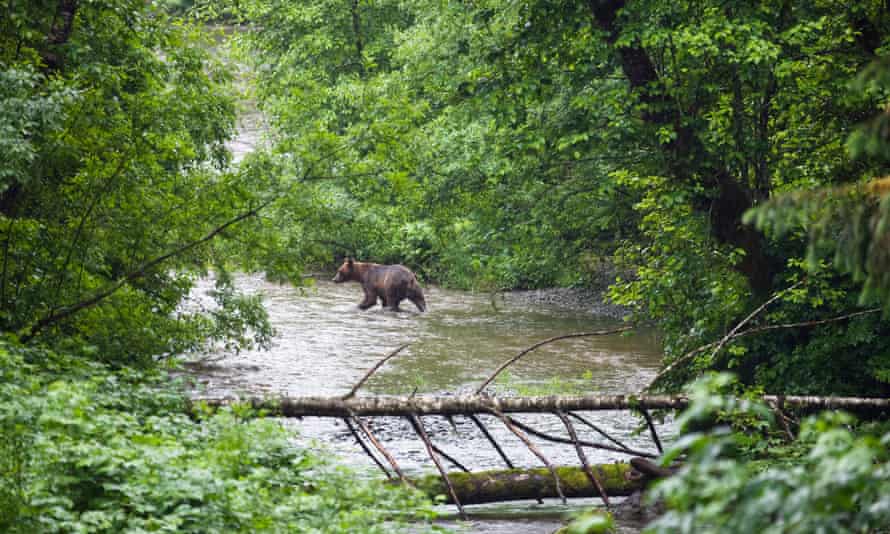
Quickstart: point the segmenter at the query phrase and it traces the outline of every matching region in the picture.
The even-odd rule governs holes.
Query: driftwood
[[[451,472],[448,477],[460,502],[466,505],[515,500],[528,500],[542,498],[560,498],[553,475],[548,468],[482,471],[474,473]],[[592,465],[592,470],[609,496],[628,496],[643,489],[648,478],[637,471],[628,463]],[[555,467],[559,480],[559,488],[566,498],[582,498],[599,497],[599,491],[591,482],[582,467]],[[450,492],[438,475],[429,475],[413,481],[416,487],[432,497],[444,495],[447,502],[451,503]]]
[[[251,405],[265,415],[292,417],[316,416],[342,418],[358,444],[392,482],[415,486],[432,497],[444,495],[447,501],[457,505],[461,516],[466,516],[462,505],[514,500],[552,498],[599,497],[609,506],[609,496],[628,496],[641,491],[649,479],[670,475],[673,471],[647,459],[657,459],[657,454],[631,449],[575,411],[629,410],[640,412],[645,419],[658,453],[662,453],[662,445],[648,410],[683,410],[690,400],[684,395],[587,395],[531,397],[494,397],[481,393],[502,371],[536,348],[562,339],[619,333],[631,329],[625,327],[612,330],[557,336],[531,346],[505,362],[482,383],[475,395],[451,396],[390,396],[356,397],[358,390],[385,363],[407,346],[399,347],[378,361],[346,395],[340,397],[216,398],[194,398],[191,403],[211,407],[222,407],[236,403]],[[468,417],[478,428],[510,469],[498,471],[471,472],[432,442],[421,421],[420,416],[444,416],[454,426],[451,418],[458,415]],[[390,416],[407,418],[440,474],[408,480],[396,461],[361,417]],[[784,410],[803,411],[842,409],[862,415],[890,413],[890,399],[873,398],[764,395],[760,399],[776,411],[789,439],[794,439]],[[480,419],[479,414],[493,416],[520,440],[547,467],[535,469],[517,469]],[[581,467],[555,467],[530,439],[529,435],[545,440],[574,446]],[[512,415],[521,413],[549,413],[559,417],[569,437],[548,434],[521,422]],[[603,449],[631,456],[630,463],[590,465],[583,448]],[[579,438],[570,417],[590,428],[612,443],[596,443]],[[754,330],[739,332],[742,326],[773,300],[763,305],[718,344],[715,353],[734,336],[741,336]],[[464,472],[445,472],[440,456],[460,468]],[[395,475],[379,460],[365,440],[385,458]]]
[[[504,413],[546,413],[575,411],[628,410],[682,410],[688,406],[690,400],[683,395],[604,396],[596,395],[499,398],[481,395],[460,396],[390,396],[341,398],[316,396],[267,398],[261,397],[226,398],[194,398],[191,403],[204,404],[210,407],[221,407],[239,403],[248,404],[277,416],[292,417],[316,416],[320,417],[397,416],[458,415]],[[890,398],[829,397],[809,396],[785,396],[780,399],[785,410],[815,410],[840,409],[859,414],[872,414],[890,411]],[[760,398],[766,403],[779,403],[779,396],[765,395]]]

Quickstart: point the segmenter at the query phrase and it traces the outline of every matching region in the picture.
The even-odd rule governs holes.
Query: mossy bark
[[[533,469],[519,469],[497,470],[470,473],[458,472],[448,473],[461,504],[477,504],[517,500],[558,497],[552,474],[546,467]],[[640,474],[633,469],[630,464],[619,463],[615,464],[601,464],[591,466],[609,496],[627,496],[643,487],[644,481]],[[562,490],[567,498],[598,497],[598,492],[581,467],[556,467]],[[438,475],[429,475],[414,481],[417,487],[432,497],[442,495],[446,497],[446,502],[452,503],[444,482]]]

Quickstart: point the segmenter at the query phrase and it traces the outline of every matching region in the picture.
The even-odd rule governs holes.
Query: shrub
[[[289,432],[276,420],[248,418],[248,410],[231,409],[193,419],[187,416],[185,398],[162,374],[121,371],[113,373],[96,364],[76,365],[55,354],[0,346],[0,524],[0,531],[19,532],[390,532],[401,528],[409,510],[420,510],[414,519],[428,517],[425,499],[405,490],[362,479],[321,459],[317,453],[296,447]],[[27,362],[42,359],[40,366]]]

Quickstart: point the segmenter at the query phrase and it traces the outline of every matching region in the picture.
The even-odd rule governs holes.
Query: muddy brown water
[[[470,393],[503,362],[530,345],[553,336],[620,326],[620,321],[552,304],[531,303],[520,295],[497,298],[494,306],[490,295],[426,288],[427,313],[418,313],[410,302],[403,303],[403,312],[383,311],[379,306],[363,312],[356,308],[362,292],[357,284],[334,284],[322,278],[311,288],[297,288],[265,281],[261,276],[239,276],[238,285],[248,292],[262,293],[277,335],[270,351],[246,351],[195,371],[202,396],[258,395],[343,395],[382,357],[406,342],[411,344],[372,376],[358,395],[439,394]],[[632,334],[562,340],[542,347],[528,354],[492,385],[497,395],[572,393],[618,394],[639,392],[657,372],[661,354],[654,332],[640,332]],[[525,502],[467,507],[473,520],[447,522],[462,532],[551,532],[560,526],[562,516],[589,507],[594,501],[573,502],[567,507],[558,502]],[[469,421],[457,417],[453,426],[440,417],[426,417],[423,421],[435,444],[473,470],[500,468],[504,465],[495,451]],[[358,448],[341,421],[321,418],[284,422],[297,431],[302,445],[320,449],[369,476],[380,476],[369,459]],[[407,423],[397,418],[375,418],[369,422],[377,435],[406,471],[417,474],[434,471],[423,444],[414,436]],[[647,433],[635,433],[641,422],[624,411],[585,414],[602,427],[635,449],[654,450]],[[540,466],[540,461],[504,427],[483,416],[493,434],[517,466]],[[578,460],[573,447],[534,440],[553,463],[577,466]],[[546,432],[565,436],[565,429],[554,415],[522,415],[519,419]],[[608,451],[587,449],[591,462],[615,462],[627,458]],[[577,431],[590,440],[602,441],[580,426]],[[622,531],[635,532],[640,525],[627,524]],[[453,507],[440,507],[444,514],[453,514]]]

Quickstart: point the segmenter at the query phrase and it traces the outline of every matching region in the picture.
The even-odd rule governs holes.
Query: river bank
[[[628,308],[609,302],[606,297],[606,289],[578,288],[549,288],[533,290],[517,290],[505,292],[500,294],[501,299],[513,306],[522,306],[535,307],[542,306],[570,310],[598,317],[606,317],[614,319],[621,319],[629,313]]]

